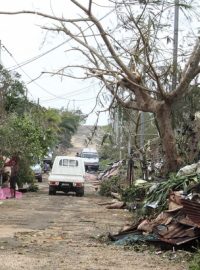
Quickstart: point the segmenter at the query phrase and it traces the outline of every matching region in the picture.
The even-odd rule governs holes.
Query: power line
[[[47,51],[32,58],[26,60],[16,65],[9,68],[5,68],[8,69],[10,71],[17,69],[39,59],[42,57],[55,50],[67,43],[74,38],[68,38],[68,39],[52,48]],[[114,8],[98,20],[100,21],[107,17],[109,15],[114,11],[115,11],[115,8]],[[94,26],[94,23],[91,24],[93,25],[91,25],[86,28],[81,32],[78,33],[78,35],[85,32],[85,31],[89,29],[93,26]]]
[[[33,81],[33,83],[39,87],[41,89],[51,95],[55,97],[58,97],[52,93],[37,83],[38,82]],[[14,61],[18,66],[18,64],[16,60],[12,54],[5,46],[6,45],[2,45],[2,46]],[[19,67],[24,74],[31,80],[33,79],[26,73],[22,67]]]
[[[93,100],[97,98],[98,97],[93,97],[91,98],[83,99],[77,100],[79,99],[73,99],[63,98],[64,100],[69,101],[81,102],[86,101]],[[42,101],[41,99],[42,104],[43,103],[49,102],[56,99],[50,99],[48,100],[44,100]]]
[[[57,49],[62,46],[66,43],[69,42],[67,41],[69,40],[65,41],[52,48],[47,51],[32,58],[26,60],[22,62],[17,65],[10,67],[6,68],[10,71],[12,71],[16,69],[21,68],[21,67],[31,63],[37,60],[51,52]]]
[[[60,96],[54,95],[54,94],[43,87],[33,80],[32,79],[20,66],[20,68],[25,75],[30,79],[31,79],[34,84],[35,84],[44,91],[51,95],[53,95],[55,98],[50,99],[42,101],[45,102],[46,102],[58,99],[69,100],[71,99],[66,99],[66,98],[62,96],[64,95]],[[65,94],[67,97],[70,94],[71,97],[81,93],[81,92],[85,92],[84,91],[91,87],[98,84],[99,83],[95,83],[91,85],[89,85],[89,86],[78,89]],[[6,45],[2,45],[2,46],[12,58],[13,59],[16,64],[17,62],[16,60],[10,51],[4,46]],[[90,99],[78,100],[75,101],[84,101],[93,99],[95,98],[88,98]],[[28,92],[32,95],[30,92],[30,91]],[[81,90],[85,90],[83,91]]]
[[[41,89],[47,93],[53,96],[57,99],[57,98],[60,99],[60,97],[56,95],[49,91],[39,84],[28,75],[22,68],[22,66],[24,66],[36,60],[37,60],[47,54],[60,47],[66,43],[73,39],[74,38],[68,38],[67,40],[63,42],[49,50],[37,56],[22,63],[18,63],[10,51],[4,46],[3,46],[7,52],[13,59],[16,64],[16,68],[8,69],[10,71],[16,70],[16,69],[20,68],[25,75],[36,85]],[[103,20],[105,18],[115,10],[116,9],[113,9],[110,11],[102,17],[101,17],[99,21]],[[82,33],[91,28],[94,24],[93,22],[93,24],[89,26],[82,31]],[[29,90],[29,94],[30,93],[32,97],[32,95]],[[81,32],[80,30],[79,35]],[[88,98],[87,100],[89,100]]]
[[[57,98],[46,99],[49,100],[62,99],[66,99],[65,96],[68,97],[72,97],[80,94],[83,93],[89,88],[99,84],[100,83],[95,83],[93,84],[92,84],[86,87],[82,88],[69,92],[65,94],[60,94],[62,95],[57,96]]]

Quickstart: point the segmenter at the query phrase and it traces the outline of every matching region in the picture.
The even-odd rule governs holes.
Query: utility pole
[[[144,113],[145,112],[141,111],[140,118],[140,148],[142,149],[144,146],[144,133],[145,129],[144,120]]]
[[[4,116],[4,86],[0,87],[0,118],[1,120]],[[0,41],[0,65],[2,65],[1,52],[2,46],[1,39]]]
[[[177,65],[178,47],[178,39],[179,21],[179,0],[175,0],[174,20],[174,31],[173,48],[173,66],[172,83],[172,89],[173,91],[176,87],[177,81]]]
[[[1,40],[0,41],[0,65],[2,65],[1,52],[2,47]]]
[[[119,108],[117,107],[115,111],[114,119],[115,117],[114,122],[115,136],[115,141],[118,148],[119,146],[119,110],[118,112]]]
[[[140,146],[141,151],[144,147],[145,137],[145,112],[141,111],[140,114],[140,142],[139,146],[140,144]],[[147,55],[145,54],[149,53],[145,50],[147,49],[144,49],[144,57],[143,72],[142,70],[143,76],[143,80],[144,84],[146,80],[146,71]],[[148,23],[148,35],[150,35],[150,31],[151,23],[150,17],[149,16]]]
[[[119,134],[120,132],[119,143],[119,159],[122,160],[122,150],[123,136],[123,109],[120,115],[120,120],[119,118],[120,122],[120,128],[119,126],[120,131]]]

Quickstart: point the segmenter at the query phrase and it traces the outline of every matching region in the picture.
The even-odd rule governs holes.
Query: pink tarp
[[[0,200],[3,200],[11,198],[13,195],[13,194],[10,188],[0,188]],[[17,191],[16,192],[16,197],[14,198],[18,199],[22,198],[22,193]]]

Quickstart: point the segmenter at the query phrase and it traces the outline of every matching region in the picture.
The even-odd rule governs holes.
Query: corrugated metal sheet
[[[182,199],[181,201],[183,205],[183,210],[188,217],[193,221],[191,222],[194,222],[196,226],[200,228],[200,203],[195,202],[193,201]]]
[[[197,236],[192,238],[191,237],[187,237],[179,238],[168,239],[160,238],[161,241],[171,244],[179,246],[178,245],[184,244],[198,238],[200,236]]]
[[[200,239],[200,203],[184,199],[181,199],[181,201],[183,208],[176,211],[171,211],[163,212],[158,215],[156,219],[149,221],[147,220],[152,227],[152,232],[148,234],[142,232],[146,232],[143,227],[141,231],[137,229],[145,220],[141,221],[138,226],[132,227],[133,231],[121,232],[121,236],[120,234],[112,236],[112,240],[117,240],[122,239],[130,236],[133,241],[153,241],[159,241],[167,243],[174,245],[181,245],[191,241],[198,238]]]
[[[188,237],[195,237],[199,235],[200,235],[200,231],[199,228],[189,227],[182,225],[178,223],[174,223],[167,226],[161,230],[160,229],[159,230],[160,226],[159,224],[157,227],[156,233],[161,237],[167,239],[175,238]],[[155,230],[154,231],[155,233]]]
[[[191,227],[195,227],[197,225],[193,222],[192,221],[188,216],[183,216],[185,217],[181,216],[176,218],[177,222],[179,222],[181,224],[186,225]]]

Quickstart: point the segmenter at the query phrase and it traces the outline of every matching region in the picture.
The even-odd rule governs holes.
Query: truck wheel
[[[49,189],[49,195],[56,195],[56,190],[53,190]]]
[[[84,195],[84,193],[76,193],[76,196],[79,197],[83,197]]]
[[[38,178],[38,182],[42,182],[42,176],[39,176]]]
[[[84,195],[84,189],[82,189],[78,191],[77,190],[76,195],[78,197],[83,197]]]

